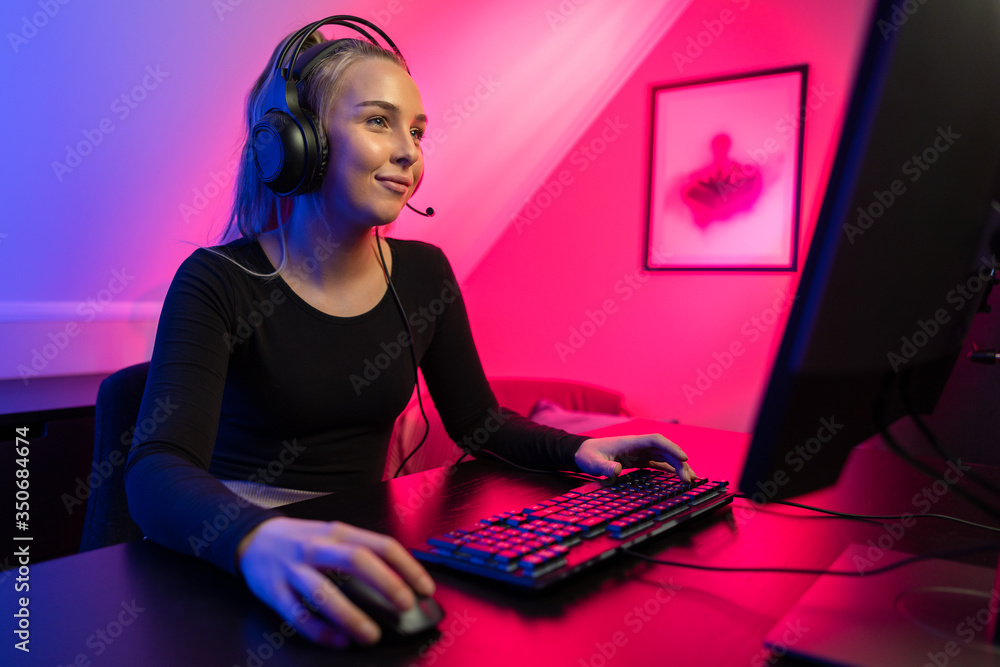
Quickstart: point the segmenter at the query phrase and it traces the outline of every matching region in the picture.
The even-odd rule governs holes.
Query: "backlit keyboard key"
[[[522,557],[522,554],[513,550],[504,550],[497,553],[494,557],[496,561],[504,564],[515,561]]]
[[[528,570],[531,570],[545,563],[545,559],[536,555],[528,555],[521,559],[518,564],[522,567]]]
[[[459,548],[459,551],[466,553],[473,556],[477,556],[483,558],[489,558],[499,551],[495,548],[488,545],[473,543],[466,543]]]
[[[531,513],[530,516],[534,518],[541,518],[550,515],[554,513],[557,513],[563,508],[553,505]]]
[[[442,536],[429,539],[427,544],[429,544],[447,549],[458,549],[464,542],[464,541]]]
[[[541,588],[569,572],[559,572],[566,567],[570,551],[580,545],[582,538],[597,538],[586,543],[609,552],[619,547],[606,546],[598,536],[604,534],[625,544],[641,539],[654,521],[674,517],[682,521],[702,508],[730,502],[726,482],[708,482],[702,478],[691,484],[679,483],[675,474],[639,469],[622,475],[599,488],[592,483],[578,490],[526,505],[519,511],[500,512],[481,520],[469,530],[454,530],[428,539],[425,548],[413,551],[420,558],[484,576]],[[574,560],[574,569],[599,561],[584,550],[586,562]]]

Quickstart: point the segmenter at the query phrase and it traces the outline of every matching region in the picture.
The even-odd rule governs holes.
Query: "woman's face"
[[[418,89],[409,74],[395,63],[379,59],[365,59],[354,64],[344,71],[340,93],[327,120],[329,147],[329,167],[322,186],[327,209],[333,223],[359,223],[369,226],[386,224],[394,221],[422,178],[423,162],[420,140],[426,128],[426,119]]]

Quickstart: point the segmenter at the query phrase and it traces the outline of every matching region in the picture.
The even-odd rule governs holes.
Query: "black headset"
[[[326,134],[320,121],[314,112],[300,103],[297,85],[325,58],[338,52],[351,43],[351,38],[326,41],[312,46],[301,53],[302,61],[298,62],[302,46],[311,34],[324,25],[335,24],[350,28],[360,33],[373,44],[381,46],[361,25],[366,26],[377,32],[401,59],[405,60],[393,41],[376,25],[364,19],[349,15],[335,15],[310,24],[297,31],[287,41],[276,59],[261,100],[262,115],[253,126],[250,139],[256,171],[266,186],[278,196],[297,196],[318,189],[327,170],[329,151]],[[295,47],[287,67],[281,67],[293,43]],[[433,208],[422,212],[407,204],[411,209],[424,216],[434,216]]]
[[[405,63],[405,59],[390,38],[379,27],[364,19],[349,15],[335,15],[305,26],[290,37],[276,59],[262,99],[261,108],[264,112],[252,128],[251,143],[256,171],[266,186],[278,196],[295,196],[309,192],[319,187],[326,172],[329,154],[326,134],[320,121],[313,111],[300,104],[297,86],[323,59],[337,52],[350,43],[351,39],[327,41],[311,46],[302,53],[302,63],[297,63],[302,46],[310,35],[323,25],[336,24],[350,28],[360,33],[372,43],[381,46],[359,23],[376,31]],[[416,381],[418,368],[414,349],[415,343],[404,309],[388,273],[376,227],[379,256],[389,286],[410,340],[410,353]],[[398,476],[406,463],[424,443],[429,433],[429,424],[417,385],[417,398],[425,425],[424,435],[416,447],[401,461],[394,475]],[[287,68],[281,67],[293,43],[297,43]],[[409,208],[426,217],[435,215],[432,207],[422,212],[407,204]]]

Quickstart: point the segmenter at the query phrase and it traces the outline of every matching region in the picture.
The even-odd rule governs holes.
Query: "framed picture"
[[[802,150],[806,109],[807,65],[797,66],[653,87],[651,91],[651,124],[645,250],[646,270],[705,270],[796,271],[799,228]]]

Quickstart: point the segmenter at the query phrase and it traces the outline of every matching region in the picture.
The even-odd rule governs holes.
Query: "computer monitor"
[[[906,414],[905,396],[914,411],[930,415],[960,353],[969,324],[988,289],[986,277],[993,262],[991,208],[1000,191],[1000,1],[879,0],[873,3],[869,30],[827,188],[784,335],[758,415],[739,487],[758,502],[789,497],[834,484],[851,448]]]
[[[785,331],[759,412],[739,487],[757,503],[797,495],[835,483],[851,449],[909,412],[931,414],[963,347],[965,335],[986,294],[1000,239],[997,215],[990,213],[1000,190],[1000,6],[996,0],[877,0],[826,192]],[[962,622],[989,603],[994,571],[947,561],[928,560],[871,578],[821,577],[764,639],[767,647],[831,664],[946,664],[958,649],[966,661],[994,655],[988,631],[969,644],[950,639]],[[853,571],[859,547],[851,544],[832,568]],[[785,623],[812,628],[792,647],[786,646]]]

